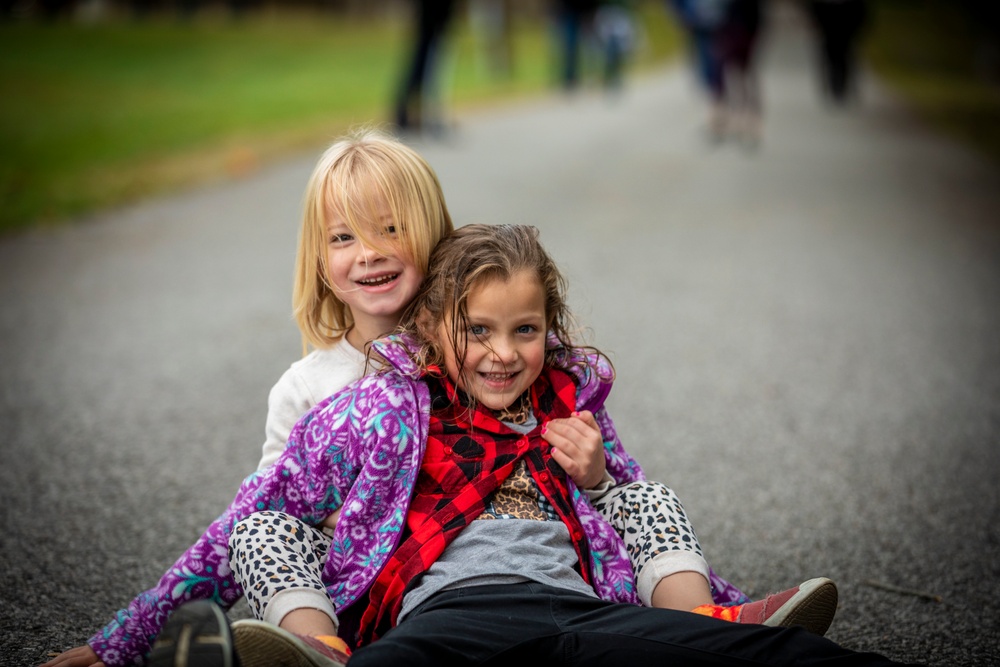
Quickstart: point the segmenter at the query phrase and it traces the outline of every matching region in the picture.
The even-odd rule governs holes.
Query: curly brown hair
[[[533,226],[504,224],[500,225],[471,224],[457,229],[439,243],[432,254],[428,272],[417,295],[402,318],[401,329],[417,338],[418,348],[414,354],[415,362],[424,372],[433,367],[444,368],[444,354],[437,333],[442,322],[450,322],[450,340],[458,368],[464,367],[466,352],[465,337],[468,330],[468,297],[478,286],[497,280],[505,282],[525,269],[534,273],[543,289],[547,332],[558,341],[558,345],[546,345],[545,366],[566,369],[581,362],[580,356],[567,354],[569,348],[575,347],[571,334],[573,319],[567,304],[565,279],[555,263],[539,241],[539,230]],[[585,346],[588,352],[607,358],[593,347]]]

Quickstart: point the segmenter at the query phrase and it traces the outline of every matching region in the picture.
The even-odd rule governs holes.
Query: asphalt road
[[[765,140],[754,154],[729,145],[710,148],[698,133],[703,114],[686,69],[672,69],[631,81],[620,98],[585,92],[466,115],[450,142],[416,144],[438,171],[457,222],[534,223],[565,270],[578,316],[616,363],[619,377],[610,407],[625,441],[649,474],[679,491],[715,569],[757,597],[819,574],[841,584],[841,609],[828,636],[849,647],[937,665],[1000,665],[1000,214],[1000,170],[974,153],[930,132],[869,78],[859,107],[836,113],[820,104],[809,66],[808,35],[792,22],[772,34],[764,72]],[[0,398],[2,539],[0,557],[0,665],[22,667],[84,640],[157,577],[222,509],[259,456],[268,389],[301,350],[288,307],[301,194],[318,150],[246,178],[97,215],[68,227],[0,240]]]

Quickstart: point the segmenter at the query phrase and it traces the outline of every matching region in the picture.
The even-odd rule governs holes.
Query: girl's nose
[[[364,244],[358,244],[358,250],[357,259],[358,263],[367,265],[378,261],[384,257],[382,254]]]
[[[492,348],[495,359],[503,364],[510,364],[517,360],[517,349],[511,340],[501,339],[494,342]]]

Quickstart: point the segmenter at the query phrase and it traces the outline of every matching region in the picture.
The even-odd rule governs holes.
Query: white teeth
[[[387,276],[358,280],[359,283],[368,286],[376,286],[386,284],[394,280],[398,277],[398,274],[393,274]]]

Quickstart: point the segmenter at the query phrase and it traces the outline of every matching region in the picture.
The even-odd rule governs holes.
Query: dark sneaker
[[[248,619],[235,622],[232,628],[235,646],[242,667],[342,667],[348,662],[349,650],[340,638],[331,637],[323,639],[293,634],[272,624]]]
[[[724,607],[713,605],[703,605],[693,610],[694,612],[734,622],[766,625],[776,627],[802,626],[809,632],[822,636],[828,629],[836,612],[838,601],[838,592],[834,582],[826,578],[814,578],[786,591],[766,596],[763,600],[730,607]]]
[[[228,619],[223,609],[216,604],[205,599],[185,604],[174,611],[155,641],[147,663],[148,667],[238,667],[233,648],[232,636]]]

